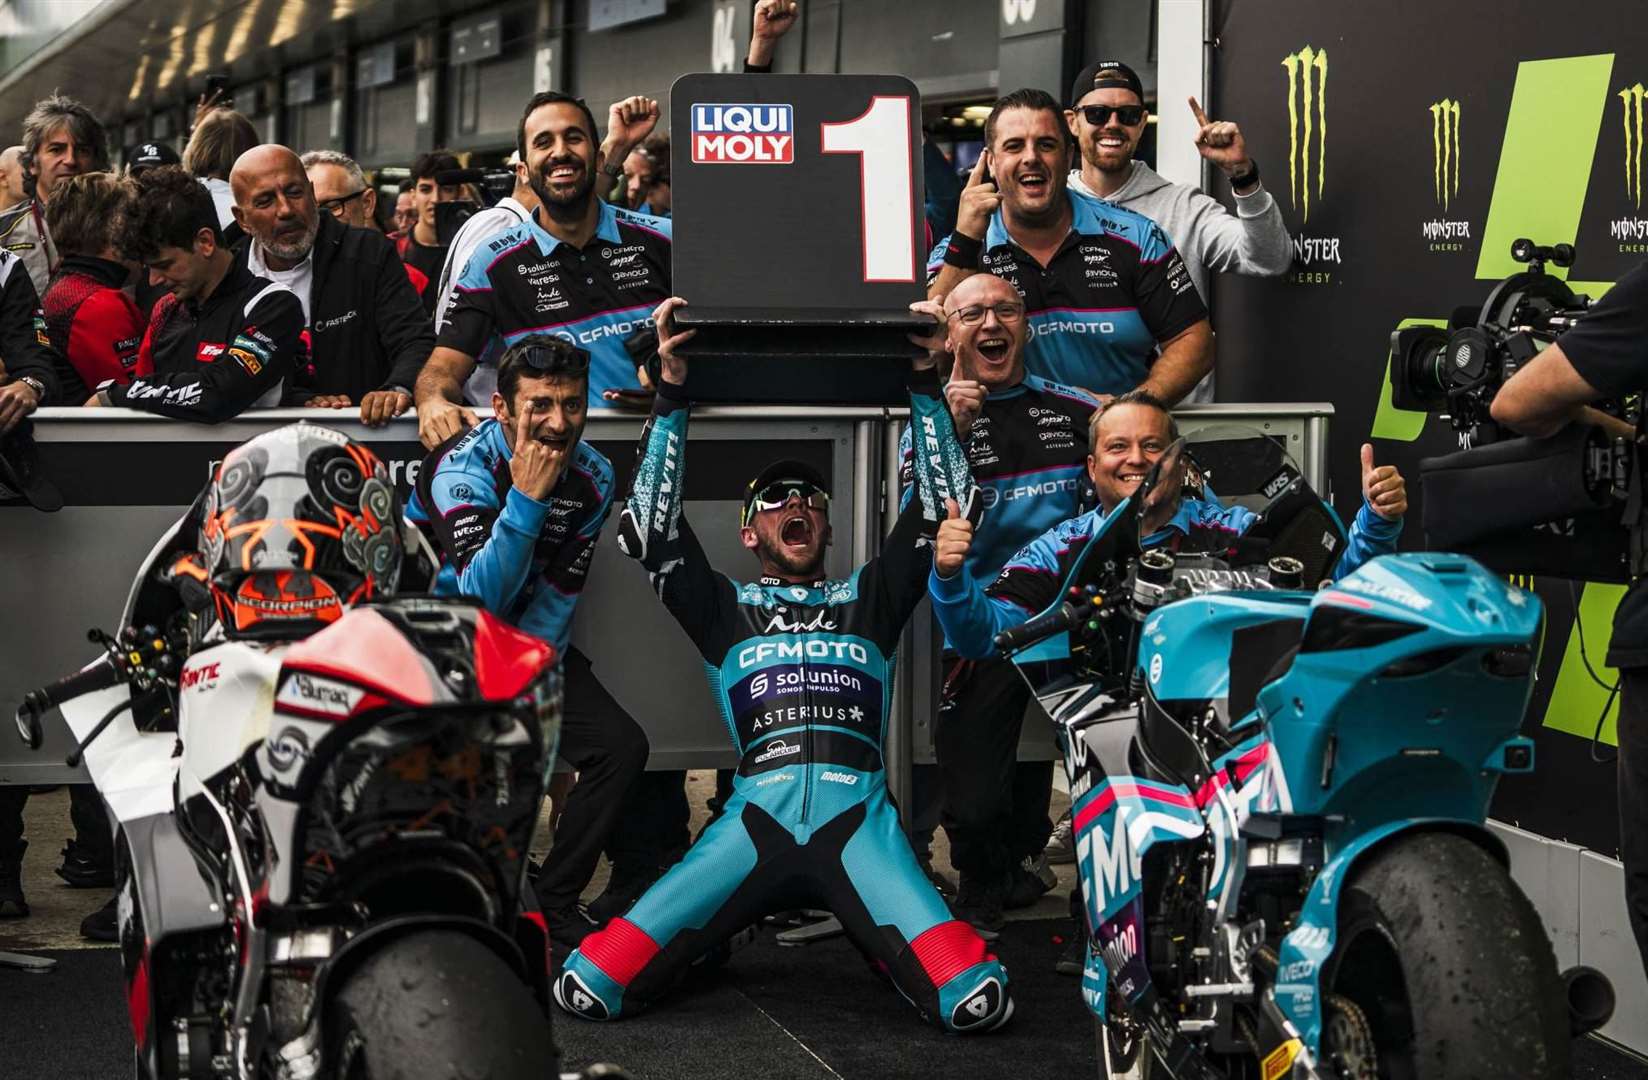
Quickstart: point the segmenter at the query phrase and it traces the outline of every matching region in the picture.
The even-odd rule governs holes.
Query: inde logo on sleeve
[[[765,164],[789,164],[794,162],[793,111],[791,105],[755,104],[694,104],[691,108],[691,161],[696,163]]]

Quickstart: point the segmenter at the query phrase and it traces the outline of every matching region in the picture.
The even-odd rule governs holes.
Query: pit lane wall
[[[1409,0],[1373,5],[1274,0],[1260,5],[1206,0],[1211,6],[1210,114],[1237,122],[1294,239],[1295,264],[1282,280],[1217,275],[1211,300],[1219,335],[1221,396],[1332,401],[1337,409],[1331,457],[1342,512],[1354,497],[1356,447],[1371,438],[1378,458],[1417,478],[1419,459],[1458,448],[1446,421],[1393,408],[1388,381],[1390,332],[1412,320],[1444,325],[1457,306],[1480,305],[1495,282],[1522,268],[1508,254],[1514,238],[1576,246],[1573,268],[1546,268],[1593,298],[1648,255],[1648,204],[1644,204],[1644,85],[1648,83],[1648,36],[1640,32],[1642,6],[1629,0],[1604,0],[1568,8],[1471,0],[1440,4]],[[1602,664],[1621,587],[1552,579],[1529,582],[1547,604],[1546,637],[1535,694],[1523,731],[1537,742],[1537,771],[1501,783],[1493,814],[1519,831],[1518,877],[1571,955],[1608,971],[1622,992],[1621,1013],[1607,1033],[1648,1052],[1648,988],[1620,907],[1613,714],[1603,719],[1608,693],[1586,671],[1587,654],[1605,683],[1617,675]],[[1421,530],[1409,528],[1403,546],[1422,547]],[[1229,198],[1222,178],[1211,189]]]

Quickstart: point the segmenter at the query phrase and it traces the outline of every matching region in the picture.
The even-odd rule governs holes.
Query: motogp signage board
[[[900,76],[693,74],[678,79],[671,92],[674,288],[689,304],[679,321],[702,329],[692,344],[694,398],[699,400],[894,403],[901,401],[910,304],[926,295],[923,263],[926,251],[919,94],[912,82]]]
[[[1354,513],[1360,491],[1357,447],[1371,438],[1378,462],[1398,465],[1409,479],[1410,511],[1403,546],[1422,548],[1418,460],[1458,448],[1446,421],[1393,407],[1388,380],[1390,333],[1401,325],[1445,325],[1456,308],[1483,303],[1494,283],[1520,268],[1509,256],[1515,238],[1576,246],[1573,268],[1546,268],[1593,299],[1648,255],[1648,211],[1643,176],[1648,34],[1625,32],[1640,25],[1640,6],[1627,0],[1599,0],[1572,17],[1552,18],[1549,8],[1474,0],[1356,5],[1279,0],[1258,7],[1220,0],[1213,17],[1222,42],[1214,57],[1211,113],[1237,123],[1293,238],[1294,264],[1282,279],[1213,275],[1213,318],[1218,333],[1220,400],[1331,400],[1337,409],[1330,460],[1341,514]],[[1609,695],[1586,671],[1587,654],[1606,683],[1615,675],[1601,664],[1620,587],[1525,580],[1547,603],[1548,621],[1539,677],[1523,732],[1537,741],[1536,772],[1503,780],[1495,815],[1611,855],[1618,845],[1612,769],[1592,762],[1592,737]],[[1614,741],[1611,718],[1599,729],[1602,744]]]

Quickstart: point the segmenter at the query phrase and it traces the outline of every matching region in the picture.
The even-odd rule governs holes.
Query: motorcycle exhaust
[[[1615,992],[1608,978],[1596,969],[1585,965],[1577,965],[1566,970],[1561,974],[1568,1009],[1571,1035],[1575,1037],[1597,1030],[1609,1022],[1614,1012],[1616,1001]]]

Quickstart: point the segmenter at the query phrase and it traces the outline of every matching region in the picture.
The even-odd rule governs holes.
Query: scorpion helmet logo
[[[1296,53],[1289,55],[1281,62],[1286,72],[1289,131],[1289,174],[1291,203],[1308,222],[1311,204],[1312,158],[1314,153],[1315,188],[1318,202],[1324,194],[1327,123],[1326,104],[1326,86],[1328,71],[1328,51],[1307,45]]]

